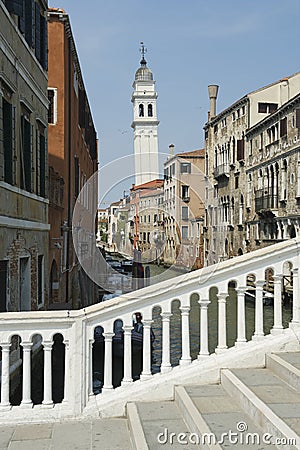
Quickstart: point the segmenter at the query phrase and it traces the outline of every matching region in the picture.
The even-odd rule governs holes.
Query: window
[[[182,239],[188,239],[188,226],[182,226]]]
[[[57,121],[57,89],[53,88],[48,88],[48,98],[49,102],[48,113],[48,124],[50,124],[55,125]]]
[[[218,129],[218,124],[215,124],[214,127],[214,133],[217,133]]]
[[[151,117],[153,116],[153,108],[152,104],[149,104],[148,107],[148,116]]]
[[[235,120],[235,110],[232,114],[232,122],[236,121]]]
[[[182,188],[182,199],[188,199],[189,197],[189,186],[183,185]]]
[[[244,139],[239,139],[241,140],[237,140],[237,160],[239,161],[244,160]]]
[[[242,106],[242,110],[240,111],[242,111],[242,115],[245,115],[245,106]]]
[[[186,173],[191,173],[191,163],[181,163],[180,166],[181,170],[181,174]]]
[[[226,127],[226,118],[225,118],[224,119],[223,118],[221,122],[221,126],[222,128]]]
[[[3,99],[3,137],[4,159],[4,181],[10,184],[13,184],[13,148],[15,128],[15,110],[10,103]]]
[[[184,220],[188,220],[189,216],[189,208],[186,206],[182,206],[182,219]]]
[[[237,176],[239,175],[235,176],[235,188],[236,190],[239,186],[239,176]]]
[[[272,113],[276,111],[278,107],[278,104],[272,103],[260,103],[262,102],[258,103],[258,113]]]
[[[299,130],[300,128],[300,108],[296,109],[296,126]]]
[[[38,305],[42,305],[44,302],[44,291],[43,287],[44,283],[44,259],[43,255],[38,255],[38,290],[37,295]]]
[[[287,117],[286,117],[280,120],[280,137],[286,136],[287,134]]]
[[[144,106],[145,105],[141,104],[139,106],[139,117],[144,117]]]
[[[20,172],[21,188],[31,192],[31,185],[32,163],[31,161],[32,157],[32,126],[26,116],[22,114],[21,119],[21,157]]]

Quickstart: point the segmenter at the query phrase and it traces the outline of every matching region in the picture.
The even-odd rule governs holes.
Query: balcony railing
[[[220,165],[215,168],[214,173],[214,177],[217,178],[221,177],[222,176],[229,177],[230,173],[230,167],[228,163],[227,163]]]
[[[255,211],[257,212],[262,210],[273,209],[277,209],[278,207],[278,195],[274,193],[271,189],[261,189],[257,191],[256,190],[255,199]]]

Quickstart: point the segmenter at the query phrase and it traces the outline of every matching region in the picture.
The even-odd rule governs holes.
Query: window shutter
[[[46,153],[45,136],[41,134],[40,135],[40,167],[39,165],[40,171],[40,195],[45,198],[46,190]]]
[[[23,16],[23,0],[6,0],[5,3],[5,5],[9,12],[16,15],[21,16],[19,17]]]
[[[40,134],[38,130],[36,130],[36,175],[35,180],[36,190],[36,194],[39,195],[40,193],[40,169],[39,171],[40,165],[40,137],[39,139]]]
[[[40,61],[41,57],[41,32],[40,27],[41,24],[40,19],[40,7],[38,3],[35,3],[35,53],[38,60]]]
[[[16,152],[16,108],[14,105],[12,108],[12,151],[13,159],[12,166],[13,178],[12,182],[15,186],[17,182],[16,177],[17,179],[16,168],[17,159]]]
[[[81,128],[84,128],[85,126],[85,94],[84,90],[80,90],[79,93],[79,124]]]
[[[22,3],[23,4],[22,9],[22,13],[23,14],[19,15],[19,28],[22,34],[25,34],[25,4],[25,0],[23,0]]]
[[[34,0],[26,0],[25,5],[25,38],[28,44],[32,47],[33,47],[34,41],[33,37],[34,35],[34,19],[33,21],[34,15]]]
[[[296,109],[296,126],[299,130],[300,128],[300,108]]]
[[[4,100],[3,105],[3,130],[4,152],[4,181],[8,183],[12,184],[13,180],[13,173],[12,164],[13,160],[12,149],[13,151],[12,144],[12,105],[8,102]]]
[[[47,33],[47,21],[44,16],[40,15],[41,23],[40,21],[41,29],[40,27],[41,35],[41,50],[40,48],[41,56],[41,63],[44,69],[48,71],[48,49],[47,40],[48,42]]]

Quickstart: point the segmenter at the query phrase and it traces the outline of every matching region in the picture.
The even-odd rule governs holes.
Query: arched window
[[[148,116],[151,117],[153,116],[153,108],[152,104],[149,104],[148,107]]]
[[[283,160],[282,167],[281,186],[281,199],[282,201],[286,200],[287,196],[287,161],[285,160]]]
[[[144,117],[144,106],[145,105],[141,104],[139,106],[139,117]]]

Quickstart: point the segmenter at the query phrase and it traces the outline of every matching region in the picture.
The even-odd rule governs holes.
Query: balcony
[[[271,189],[265,188],[267,189],[261,189],[257,191],[256,190],[255,199],[255,211],[258,212],[264,210],[277,209],[278,207],[278,197]]]
[[[228,177],[229,179],[230,173],[230,167],[228,163],[224,164],[223,164],[216,167],[214,171],[214,176],[216,179],[222,177]]]

